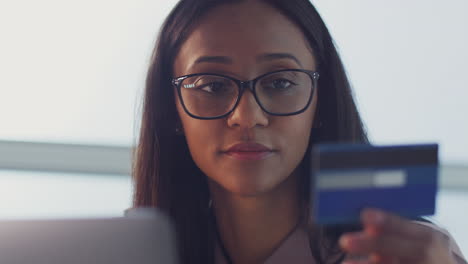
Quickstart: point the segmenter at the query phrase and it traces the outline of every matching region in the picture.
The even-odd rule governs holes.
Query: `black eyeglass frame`
[[[231,114],[236,108],[240,101],[245,89],[249,89],[252,93],[257,103],[263,111],[271,115],[276,116],[287,116],[296,115],[301,113],[305,111],[309,106],[311,102],[317,88],[318,79],[320,75],[317,71],[306,70],[302,69],[284,69],[266,73],[259,76],[252,80],[246,81],[242,81],[232,77],[225,75],[221,74],[207,73],[197,73],[176,77],[171,80],[172,85],[176,88],[179,99],[184,110],[189,116],[196,119],[207,120],[220,119],[225,117]],[[181,85],[184,80],[190,77],[200,76],[205,75],[216,76],[226,78],[236,83],[239,90],[239,92],[235,103],[231,110],[226,113],[222,115],[211,117],[202,117],[194,115],[188,111],[182,97],[181,90]],[[294,112],[288,113],[274,113],[269,111],[264,108],[257,96],[255,89],[257,81],[268,75],[288,71],[302,72],[308,74],[312,81],[312,90],[308,100],[306,106],[299,110]]]

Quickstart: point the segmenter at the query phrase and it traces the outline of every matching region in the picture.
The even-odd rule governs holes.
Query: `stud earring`
[[[322,121],[316,121],[315,123],[314,121],[313,127],[315,128],[319,128],[323,127],[323,125]]]
[[[182,128],[181,127],[177,125],[175,129],[175,134],[178,135],[183,135],[184,134]]]

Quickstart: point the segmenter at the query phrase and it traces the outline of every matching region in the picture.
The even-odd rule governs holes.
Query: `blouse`
[[[263,264],[282,264],[286,263],[303,264],[317,264],[311,253],[308,234],[306,230],[298,228],[290,234],[274,252],[267,259]],[[444,237],[448,242],[449,247],[448,250],[450,250],[457,264],[468,264],[459,247],[453,238],[448,232],[447,230],[430,223],[414,221],[415,223],[427,226],[434,229],[436,231],[442,233]],[[216,243],[215,252],[215,264],[228,264],[222,252],[220,245]]]
[[[296,228],[287,238],[283,240],[282,244],[267,258],[264,264],[281,264],[285,263],[304,264],[317,264],[311,252],[307,230],[303,228]],[[459,247],[447,230],[431,223],[412,221],[415,223],[429,227],[442,234],[448,243],[448,249],[451,253],[457,264],[468,264]],[[155,212],[148,208],[130,208],[125,211],[125,216],[130,217],[143,217],[150,216]],[[214,251],[215,264],[228,264],[225,258],[219,243],[216,243]]]

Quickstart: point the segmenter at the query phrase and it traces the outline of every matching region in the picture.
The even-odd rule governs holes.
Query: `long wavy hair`
[[[142,112],[141,128],[138,143],[136,147],[133,167],[134,193],[134,207],[156,207],[166,212],[173,219],[177,232],[180,257],[182,263],[214,263],[214,248],[217,230],[213,225],[212,214],[208,207],[209,193],[206,177],[195,164],[190,154],[185,137],[175,134],[177,115],[174,95],[171,83],[173,64],[179,49],[202,17],[208,14],[216,6],[241,2],[243,0],[181,0],[174,8],[166,19],[161,29],[152,56],[147,76]],[[302,207],[307,213],[310,203],[310,181],[309,177],[310,163],[310,149],[313,144],[325,142],[368,143],[368,139],[355,103],[347,76],[330,34],[318,12],[308,0],[262,0],[275,8],[295,23],[301,29],[314,53],[320,74],[318,85],[319,99],[317,103],[316,115],[307,152],[300,165],[305,170],[300,179],[304,187],[300,192]],[[344,257],[337,244],[340,233],[356,228],[351,226],[327,228],[315,227],[309,220],[309,214],[305,213],[309,228],[309,235],[312,254],[320,263],[339,261]]]

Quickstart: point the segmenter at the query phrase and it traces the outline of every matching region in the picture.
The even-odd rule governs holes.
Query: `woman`
[[[362,217],[363,232],[357,227],[323,229],[315,227],[310,220],[308,178],[310,146],[318,142],[349,142],[368,143],[365,131],[355,105],[343,67],[327,29],[314,7],[306,0],[258,0],[254,1],[226,0],[179,1],[163,25],[148,73],[140,138],[134,170],[135,188],[134,207],[157,207],[167,212],[173,219],[177,229],[182,263],[280,263],[287,261],[298,263],[341,263],[346,255],[355,254],[369,256],[369,261],[381,263],[464,263],[460,255],[453,254],[444,235],[435,229],[376,210],[364,211]]]

